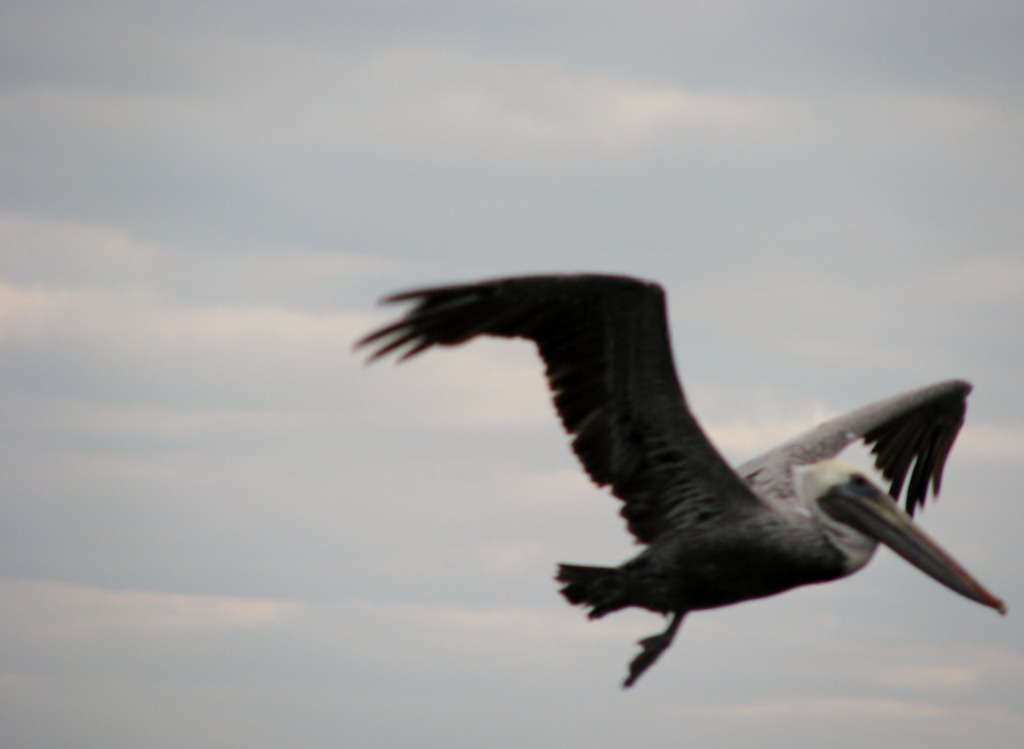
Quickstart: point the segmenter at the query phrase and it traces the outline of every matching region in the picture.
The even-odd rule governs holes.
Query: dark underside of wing
[[[436,345],[457,345],[480,335],[526,338],[537,342],[559,417],[573,438],[572,447],[590,476],[598,485],[610,485],[614,494],[625,502],[622,512],[633,535],[649,544],[665,531],[696,516],[706,518],[725,511],[731,503],[755,501],[746,486],[711,445],[687,408],[672,362],[663,292],[657,285],[619,276],[578,275],[521,277],[411,291],[389,297],[386,302],[411,302],[415,305],[399,321],[371,333],[356,344],[376,346],[370,360],[394,352],[404,360]]]
[[[864,432],[864,440],[876,456],[876,466],[891,483],[890,494],[898,499],[906,483],[905,507],[910,514],[924,505],[930,484],[933,496],[940,492],[944,465],[964,421],[966,409],[966,399],[972,387],[962,380],[941,384],[941,391],[935,395]]]

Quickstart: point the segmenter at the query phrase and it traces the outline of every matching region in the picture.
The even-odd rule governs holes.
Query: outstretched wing
[[[663,290],[656,284],[619,276],[579,275],[521,277],[411,291],[388,297],[385,302],[415,302],[403,318],[364,337],[355,345],[376,347],[369,360],[394,352],[404,360],[436,345],[458,345],[480,335],[527,338],[537,343],[556,408],[567,431],[573,436],[572,447],[592,479],[599,485],[610,485],[614,494],[625,502],[622,512],[633,535],[648,544],[671,527],[719,516],[738,504],[757,503],[757,499],[710,443],[688,409],[672,363]]]
[[[906,482],[905,508],[911,514],[925,503],[930,485],[932,494],[937,496],[940,491],[944,465],[963,422],[966,410],[966,399],[972,388],[969,383],[959,380],[950,380],[888,398],[828,421],[740,467],[737,472],[746,478],[760,494],[791,490],[791,466],[831,458],[857,439],[862,439],[876,456],[875,465],[891,483],[890,494],[897,500]]]

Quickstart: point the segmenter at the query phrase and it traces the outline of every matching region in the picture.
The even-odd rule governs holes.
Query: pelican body
[[[376,346],[369,361],[396,352],[402,361],[432,347],[462,344],[479,335],[528,338],[537,344],[558,413],[587,474],[623,501],[621,513],[643,551],[617,567],[559,564],[557,578],[567,601],[588,607],[591,619],[628,607],[644,608],[671,617],[665,631],[642,640],[623,686],[631,686],[671,643],[686,613],[773,595],[803,585],[839,579],[862,569],[881,542],[955,592],[1005,614],[1006,607],[912,521],[912,513],[940,490],[944,464],[964,419],[970,384],[954,379],[889,398],[826,422],[733,470],[705,435],[689,409],[672,360],[663,290],[656,284],[623,276],[587,275],[517,277],[411,291],[388,297],[385,302],[414,302],[404,317],[363,337],[356,346]],[[876,467],[891,484],[887,493],[855,467],[834,459],[845,447],[859,439],[872,448]],[[905,511],[896,503],[903,491]]]

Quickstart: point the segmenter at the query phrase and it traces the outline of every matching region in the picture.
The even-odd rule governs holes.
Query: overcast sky
[[[65,2],[5,0],[0,11],[0,744],[6,749],[370,748],[852,747],[1017,749],[1024,727],[1024,149],[1024,5],[1018,2],[569,2]],[[930,381],[963,376],[977,387],[938,502],[919,516],[924,526],[1011,608],[1007,618],[952,594],[885,550],[856,577],[688,618],[672,650],[628,693],[618,688],[638,638],[663,628],[660,616],[630,611],[592,622],[561,599],[552,577],[557,561],[616,564],[636,552],[608,494],[590,485],[573,460],[529,345],[497,341],[366,368],[350,344],[395,311],[375,307],[379,296],[409,287],[520,272],[614,271],[658,280],[668,290],[675,355],[693,408],[725,455],[738,463],[828,416]]]

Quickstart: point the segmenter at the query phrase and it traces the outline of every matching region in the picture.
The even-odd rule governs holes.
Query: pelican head
[[[945,586],[968,598],[1006,614],[1006,605],[988,591],[930,537],[900,508],[892,497],[873,483],[855,466],[838,461],[829,460],[802,467],[797,474],[799,493],[818,520],[830,541],[846,558],[845,573],[851,574],[864,566],[870,559],[879,543],[886,545],[906,560]]]

